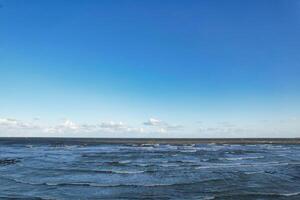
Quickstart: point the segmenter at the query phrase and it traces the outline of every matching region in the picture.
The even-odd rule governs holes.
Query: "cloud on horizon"
[[[30,122],[23,122],[23,121],[12,118],[0,118],[0,128],[15,129],[34,129],[39,128],[39,126]]]
[[[146,126],[155,127],[159,128],[159,132],[164,133],[170,131],[176,131],[184,129],[182,125],[171,125],[168,123],[158,119],[153,118],[149,118],[151,119],[147,119],[149,120],[143,123]]]
[[[34,118],[32,121],[27,122],[19,120],[12,118],[0,118],[0,136],[4,134],[9,136],[9,134],[17,135],[19,136],[36,133],[38,134],[53,135],[59,135],[63,136],[63,134],[81,134],[88,133],[99,134],[100,137],[102,133],[106,136],[109,134],[113,134],[134,133],[133,137],[140,134],[144,134],[157,133],[165,133],[174,131],[178,130],[182,128],[182,126],[172,125],[162,121],[151,118],[149,119],[148,123],[143,123],[145,127],[131,126],[123,122],[107,121],[102,121],[90,124],[86,123],[77,123],[69,119],[65,119],[64,121],[57,124],[52,125],[46,124],[42,124],[40,118],[38,120]]]
[[[118,133],[126,132],[137,133],[144,132],[143,128],[137,128],[131,127],[122,122],[113,122],[115,121],[102,122],[91,124],[78,124],[68,119],[66,119],[63,123],[55,126],[45,128],[44,131],[50,133],[62,133],[66,132],[79,133],[91,133],[102,132],[111,133],[120,132]]]
[[[260,121],[255,123],[245,124],[234,123],[225,121],[211,124],[202,123],[193,127],[188,127],[180,125],[173,125],[156,118],[151,118],[144,122],[139,126],[132,126],[120,121],[121,122],[109,121],[100,121],[93,123],[77,123],[69,119],[64,120],[59,123],[51,124],[43,123],[43,120],[34,118],[30,121],[25,121],[13,118],[0,118],[0,136],[4,137],[17,136],[22,136],[26,137],[35,136],[45,136],[49,137],[54,136],[62,137],[66,136],[79,137],[183,137],[181,136],[190,137],[283,137],[282,135],[288,133],[294,137],[299,137],[300,128],[299,126],[300,118],[291,118],[281,119],[277,121]]]

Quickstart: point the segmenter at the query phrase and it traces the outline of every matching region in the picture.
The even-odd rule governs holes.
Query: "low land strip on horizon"
[[[50,144],[179,144],[177,145],[184,144],[300,144],[300,138],[69,138],[47,137],[0,137],[0,145],[4,143],[12,144],[17,143],[24,143],[33,144],[37,143]]]

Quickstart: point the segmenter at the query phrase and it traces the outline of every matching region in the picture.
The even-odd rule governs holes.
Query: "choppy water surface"
[[[7,144],[0,144],[0,198],[59,199],[300,199],[300,146],[294,145],[196,145],[83,145]]]

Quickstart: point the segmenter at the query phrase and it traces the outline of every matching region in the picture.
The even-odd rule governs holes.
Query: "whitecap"
[[[110,172],[120,174],[134,174],[143,173],[146,171],[130,171],[122,170],[124,171],[119,170],[121,171],[117,170],[113,170]]]
[[[259,171],[255,172],[243,172],[248,175],[257,174],[264,173],[264,171]]]
[[[185,153],[193,153],[198,151],[196,149],[192,149],[190,150],[180,150],[180,152]]]
[[[295,193],[290,193],[280,194],[283,196],[287,196],[287,197],[291,196],[295,196],[300,195],[300,192],[293,192]]]
[[[119,163],[123,164],[127,164],[131,162],[130,160],[122,160],[124,161],[119,161]]]
[[[238,168],[243,167],[254,167],[267,166],[265,167],[272,166],[283,166],[291,164],[299,164],[297,163],[286,163],[274,162],[270,162],[268,163],[264,163],[248,164],[237,163],[231,164],[219,164],[215,165],[201,166],[195,167],[195,169],[202,169],[219,168],[223,168],[240,167]]]
[[[238,160],[242,160],[257,159],[261,159],[265,157],[263,156],[255,156],[251,157],[237,157],[233,158],[235,157],[231,158],[220,158],[221,160],[225,160],[223,159],[228,160],[232,160],[230,161]]]

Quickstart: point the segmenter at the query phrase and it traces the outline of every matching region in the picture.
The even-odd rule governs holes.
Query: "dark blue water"
[[[55,145],[36,144],[32,145],[24,144],[0,144],[0,198],[57,199],[300,199],[300,146],[294,145],[173,145]]]

